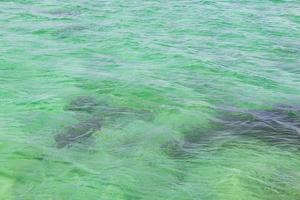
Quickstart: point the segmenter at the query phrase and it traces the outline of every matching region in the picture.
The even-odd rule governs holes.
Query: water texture
[[[99,200],[265,200],[300,199],[300,2],[296,0],[242,0],[132,1],[78,0],[74,1],[38,0],[1,0],[0,5],[0,199],[7,200]]]

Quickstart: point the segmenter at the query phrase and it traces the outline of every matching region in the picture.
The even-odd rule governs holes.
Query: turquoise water
[[[89,1],[81,0],[73,1],[1,0],[0,8],[0,199],[7,200],[63,199],[116,200],[204,200],[300,199],[300,40],[300,2],[296,0],[267,0],[263,1],[231,0],[215,1],[211,0],[193,1]]]

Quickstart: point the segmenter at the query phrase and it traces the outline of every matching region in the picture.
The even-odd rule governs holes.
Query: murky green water
[[[62,200],[67,199],[114,200],[205,200],[300,199],[300,13],[300,2],[296,0],[257,0],[251,1],[233,0],[215,1],[211,0],[193,1],[89,1],[81,0],[73,1],[1,0],[0,5],[0,199],[7,200]]]

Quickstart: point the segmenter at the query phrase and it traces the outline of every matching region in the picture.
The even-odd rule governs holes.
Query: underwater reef
[[[93,116],[89,119],[85,121],[80,122],[77,124],[73,126],[67,128],[67,130],[54,136],[58,148],[62,148],[72,144],[72,143],[77,142],[81,142],[92,136],[95,132],[101,129],[101,122],[99,118]]]
[[[219,140],[224,140],[228,141],[233,140],[245,141],[250,140],[258,140],[268,145],[284,149],[300,149],[300,106],[276,105],[272,109],[264,110],[245,110],[233,108],[224,108],[216,119],[211,120],[211,126],[208,128],[203,128],[201,125],[187,128],[185,127],[182,131],[183,139],[179,141],[177,140],[171,140],[161,145],[162,150],[171,157],[176,158],[184,158],[192,156],[194,152],[193,149],[200,149],[208,146],[212,143]]]
[[[54,135],[54,139],[58,148],[70,146],[74,143],[82,143],[92,136],[95,132],[100,131],[103,125],[112,124],[117,124],[117,126],[121,126],[123,122],[124,123],[129,119],[153,120],[153,113],[146,111],[134,110],[114,105],[106,101],[100,100],[92,96],[78,96],[70,101],[70,102],[65,108],[65,112],[74,112],[78,122],[74,125],[68,126],[60,131]]]

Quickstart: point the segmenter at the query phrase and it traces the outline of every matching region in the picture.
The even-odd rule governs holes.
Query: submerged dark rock
[[[126,125],[133,120],[148,120],[152,119],[153,113],[148,111],[133,110],[131,109],[112,105],[105,101],[97,99],[91,96],[79,96],[71,101],[69,105],[65,107],[65,111],[72,111],[76,114],[76,118],[86,117],[90,118],[88,120],[80,122],[74,126],[68,128],[55,136],[54,138],[57,144],[57,147],[60,148],[70,145],[76,142],[81,142],[92,136],[93,133],[100,129],[103,123],[109,126],[111,125],[119,127]]]
[[[66,108],[66,110],[75,111],[87,112],[89,113],[93,112],[97,110],[97,107],[101,105],[101,103],[94,98],[89,96],[80,96],[78,97],[70,102],[70,103]]]
[[[268,110],[233,110],[229,111],[226,118],[226,114],[220,121],[226,130],[228,130],[235,135],[242,137],[246,137],[258,139],[272,145],[283,146],[291,145],[300,147],[300,108],[291,106],[277,106],[272,109]]]
[[[230,109],[223,110],[222,114],[219,117],[212,121],[208,127],[204,127],[200,125],[183,129],[182,131],[183,139],[182,141],[174,141],[172,140],[161,145],[162,151],[174,159],[183,158],[193,156],[199,150],[208,149],[213,146],[214,143],[219,142],[226,144],[232,142],[242,142],[254,140],[259,140],[269,145],[287,149],[291,148],[300,150],[300,107],[290,106],[284,106],[280,105],[268,110],[252,110]]]
[[[102,120],[109,121],[111,122],[116,120],[119,121],[118,119],[123,118],[139,118],[145,120],[151,120],[153,117],[153,113],[149,111],[143,110],[136,110],[109,104],[107,101],[97,99],[91,96],[80,96],[72,100],[68,106],[66,106],[65,110],[88,114],[101,116]]]
[[[161,145],[161,148],[164,153],[169,156],[173,158],[183,158],[187,155],[185,151],[184,150],[183,146],[180,141],[175,140],[171,140]]]
[[[99,118],[94,116],[89,119],[85,121],[79,123],[75,125],[68,128],[67,129],[67,130],[56,135],[55,136],[54,138],[56,142],[58,148],[62,148],[70,145],[76,142],[82,142],[93,135],[95,132],[101,129],[101,122]]]

